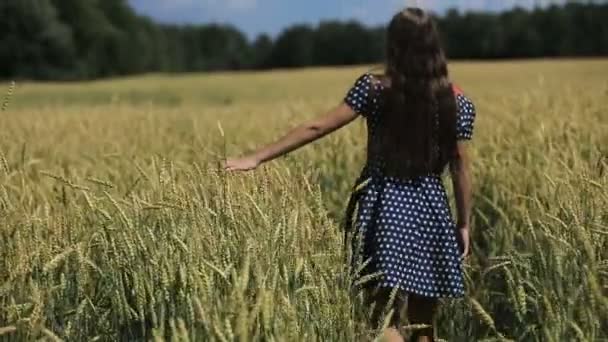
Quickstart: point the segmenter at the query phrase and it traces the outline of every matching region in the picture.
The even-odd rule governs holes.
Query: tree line
[[[0,5],[0,79],[21,78],[51,80],[91,79],[148,72],[177,72],[285,68],[324,65],[348,65],[380,62],[384,57],[385,27],[367,27],[355,21],[326,21],[316,25],[295,25],[286,29],[275,38],[263,34],[251,41],[234,26],[217,24],[201,25],[177,25],[159,24],[146,17],[137,15],[126,0],[1,0]],[[500,13],[462,12],[453,9],[437,19],[449,58],[457,59],[489,59],[572,56],[608,56],[608,3],[569,3],[562,6],[555,5],[528,11],[520,8]]]

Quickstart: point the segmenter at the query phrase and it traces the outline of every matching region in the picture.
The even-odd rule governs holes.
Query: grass
[[[357,323],[357,300],[352,299],[346,285],[339,225],[345,201],[364,160],[365,128],[362,121],[253,173],[234,175],[221,172],[217,164],[225,153],[238,154],[275,138],[284,130],[337,104],[364,67],[257,73],[167,76],[159,75],[76,84],[18,83],[7,109],[0,116],[0,340],[81,340],[352,341],[376,336]],[[475,198],[473,255],[466,267],[467,300],[445,301],[438,321],[440,338],[451,341],[608,341],[608,60],[563,60],[490,63],[458,63],[452,66],[453,77],[476,103],[478,115],[472,146]]]

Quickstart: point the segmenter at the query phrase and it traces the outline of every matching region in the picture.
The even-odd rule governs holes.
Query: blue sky
[[[456,7],[463,10],[471,9],[496,11],[518,6],[531,7],[535,4],[545,5],[551,2],[564,2],[560,0],[402,0],[129,0],[138,13],[150,16],[158,21],[168,23],[207,23],[211,22],[230,23],[245,32],[250,38],[260,33],[268,33],[274,36],[284,28],[296,23],[304,23],[315,24],[322,20],[331,19],[356,19],[366,24],[371,25],[384,24],[399,9],[407,5],[416,5],[441,13],[448,8]]]

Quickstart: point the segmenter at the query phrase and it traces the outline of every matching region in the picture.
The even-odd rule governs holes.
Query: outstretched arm
[[[468,152],[465,143],[458,142],[456,157],[451,161],[450,166],[451,177],[454,187],[454,193],[456,202],[457,216],[457,225],[459,242],[461,245],[463,257],[467,257],[470,252],[470,229],[471,207],[472,191]]]
[[[284,136],[275,142],[265,146],[246,156],[239,158],[229,158],[226,162],[225,169],[231,171],[246,171],[255,169],[261,164],[265,162],[270,161],[302,147],[329,134],[351,122],[359,115],[350,108],[346,103],[342,103],[322,116],[298,126],[290,131]]]

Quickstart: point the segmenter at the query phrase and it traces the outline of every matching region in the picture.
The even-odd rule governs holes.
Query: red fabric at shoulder
[[[464,95],[464,93],[462,89],[458,86],[456,84],[452,84],[453,91],[455,95]]]

